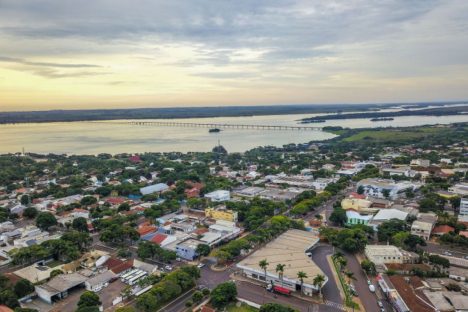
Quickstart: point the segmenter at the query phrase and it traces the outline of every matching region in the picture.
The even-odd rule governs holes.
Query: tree
[[[281,286],[283,286],[283,278],[284,270],[286,265],[284,264],[277,264],[276,268],[276,272],[278,273],[281,283]]]
[[[392,237],[394,235],[399,232],[407,232],[408,230],[408,226],[406,222],[398,219],[393,219],[384,222],[378,226],[378,239],[380,242],[384,242],[389,241]]]
[[[51,271],[50,274],[50,278],[52,278],[61,274],[65,274],[64,273],[61,269],[55,269]]]
[[[95,293],[91,291],[85,291],[80,297],[80,299],[77,305],[78,305],[79,308],[86,307],[97,307],[101,305],[101,302],[99,296]]]
[[[36,208],[32,207],[27,207],[29,208],[24,209],[23,213],[23,217],[25,217],[29,219],[31,219],[35,218],[38,214],[38,212]]]
[[[79,218],[75,218],[72,223],[72,228],[80,232],[88,232],[88,228],[87,221],[84,217],[77,217]]]
[[[356,280],[355,276],[354,278],[354,273],[350,271],[346,271],[343,273],[347,276],[348,280],[348,283],[352,282],[350,281],[352,280]]]
[[[57,225],[57,221],[54,215],[49,212],[43,212],[39,213],[36,219],[36,226],[43,230],[47,230],[48,228],[52,226]]]
[[[29,205],[30,201],[30,196],[28,195],[22,195],[20,200],[21,204],[25,206]]]
[[[211,250],[210,246],[206,244],[199,244],[196,249],[196,253],[200,256],[208,256]]]
[[[301,297],[303,293],[303,289],[304,279],[309,277],[307,275],[305,272],[301,271],[300,270],[297,274],[298,279],[300,280],[301,288]]]
[[[388,199],[390,196],[390,190],[386,189],[383,189],[382,194],[384,197],[384,198]]]
[[[19,301],[18,303],[17,297],[13,290],[12,290],[8,288],[7,289],[1,290],[0,293],[0,304],[3,304],[11,308],[15,308],[19,306]]]
[[[220,284],[213,289],[210,295],[211,301],[211,303],[215,308],[220,309],[224,308],[229,302],[236,300],[237,295],[237,291],[235,283],[231,282],[226,282],[221,284]]]
[[[313,281],[313,285],[317,287],[319,291],[320,296],[321,294],[321,292],[322,286],[325,281],[325,276],[321,274],[317,274],[314,278]]]
[[[119,213],[121,211],[128,211],[130,210],[130,206],[127,202],[123,202],[125,203],[120,204],[118,208]]]
[[[93,196],[86,196],[81,199],[81,205],[86,206],[92,205],[96,203],[97,203],[97,199]]]
[[[375,264],[371,261],[366,259],[361,262],[361,268],[369,275],[370,275],[374,276],[376,273],[376,269]]]
[[[347,221],[346,211],[340,207],[338,207],[334,209],[330,216],[329,220],[336,224],[341,226],[345,224]]]
[[[269,264],[267,261],[267,259],[263,259],[259,261],[259,266],[264,272],[265,283],[267,283],[267,268]]]
[[[357,189],[357,193],[361,195],[362,193],[363,195],[365,190],[363,186],[363,185],[360,185]]]
[[[25,279],[21,279],[15,284],[14,289],[15,294],[19,297],[17,298],[22,298],[27,295],[33,292],[34,290],[35,289],[33,284],[29,281]]]
[[[151,291],[142,295],[137,298],[136,305],[139,311],[140,310],[146,312],[150,312],[157,311],[159,306],[158,301],[158,300]]]
[[[195,303],[200,303],[203,299],[204,296],[202,292],[198,291],[195,291],[192,296],[192,301]]]
[[[298,311],[290,307],[284,306],[280,304],[274,303],[268,303],[261,306],[259,311],[262,312],[296,312]]]

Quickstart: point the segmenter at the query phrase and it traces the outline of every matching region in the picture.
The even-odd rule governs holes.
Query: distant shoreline
[[[401,107],[422,108],[430,106],[438,106],[460,104],[468,103],[465,101],[453,101],[451,102],[398,103],[372,104],[350,104],[284,105],[252,106],[199,107],[152,108],[121,109],[67,110],[0,112],[0,124],[34,123],[57,122],[95,121],[118,120],[145,119],[207,118],[212,117],[241,117],[267,115],[315,114],[335,114],[355,112],[366,112],[379,115],[384,113],[375,110]],[[341,118],[352,114],[344,114]],[[306,121],[314,118],[302,119]],[[319,119],[325,119],[323,115]],[[443,109],[442,106],[436,109]]]

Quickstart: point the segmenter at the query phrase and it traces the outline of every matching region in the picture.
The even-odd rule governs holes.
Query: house
[[[77,218],[81,217],[87,219],[89,219],[89,211],[85,209],[82,209],[76,208],[72,211],[71,215],[73,218]]]
[[[431,213],[419,213],[417,216],[417,220],[413,222],[412,226],[411,227],[411,234],[416,235],[426,240],[429,240],[432,230],[437,220],[437,216],[435,214]]]
[[[412,159],[410,163],[411,166],[426,167],[430,166],[430,160],[424,159]]]
[[[366,225],[369,223],[373,216],[371,215],[362,215],[355,210],[351,209],[347,209],[349,210],[346,210],[347,221],[346,224],[349,225],[363,224]]]
[[[439,236],[443,236],[441,235],[447,234],[450,232],[454,232],[455,230],[454,228],[448,225],[441,225],[434,227],[434,229],[432,231],[432,235]]]
[[[408,213],[397,209],[380,209],[376,215],[375,214],[372,220],[369,224],[369,226],[373,226],[374,230],[378,230],[378,226],[384,222],[385,222],[392,219],[396,219],[404,221],[407,219]]]
[[[224,190],[217,190],[212,192],[211,192],[204,195],[204,197],[209,199],[213,202],[217,202],[228,201],[230,200],[230,191]]]
[[[224,206],[217,206],[219,207],[205,209],[205,215],[207,218],[211,218],[217,220],[223,220],[233,222],[237,222],[238,220],[238,212],[236,211],[230,210],[225,208],[227,207]]]
[[[176,245],[176,250],[177,256],[186,260],[192,261],[198,256],[196,251],[197,251],[198,244],[199,245],[204,243],[198,240],[190,238]]]
[[[462,183],[456,184],[451,187],[448,188],[448,191],[452,193],[458,194],[460,196],[468,196],[468,183],[466,182]]]
[[[148,186],[141,188],[140,189],[140,193],[143,195],[147,195],[155,193],[161,193],[166,191],[170,188],[169,187],[167,184],[163,183],[159,183],[157,184]]]
[[[417,260],[419,256],[415,253],[409,252],[392,245],[367,245],[365,248],[365,254],[368,259],[378,265],[388,263],[413,263]]]
[[[348,210],[348,209],[352,209],[356,211],[368,211],[372,204],[372,202],[368,200],[361,198],[355,198],[350,196],[350,197],[345,198],[341,201],[341,205],[343,209]],[[372,209],[375,210],[377,209]]]
[[[85,288],[90,291],[96,292],[101,290],[110,280],[118,276],[114,273],[113,272],[109,270],[102,273],[100,273],[93,277],[89,279],[85,282]]]

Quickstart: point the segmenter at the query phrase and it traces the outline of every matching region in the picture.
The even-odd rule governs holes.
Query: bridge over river
[[[277,125],[266,125],[244,124],[213,123],[182,122],[162,121],[113,121],[110,123],[115,123],[132,125],[141,126],[155,126],[178,127],[196,127],[224,129],[242,129],[265,130],[281,130],[304,131],[319,131],[323,129],[321,127],[299,126]]]

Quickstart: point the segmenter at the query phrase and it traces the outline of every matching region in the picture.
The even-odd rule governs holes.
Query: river
[[[12,124],[0,125],[0,154],[21,152],[24,147],[25,152],[43,153],[78,154],[164,152],[176,151],[180,152],[201,151],[210,151],[218,142],[230,152],[242,152],[255,147],[268,145],[279,146],[290,143],[304,143],[314,140],[327,140],[335,135],[321,131],[297,131],[225,129],[219,133],[208,133],[208,128],[189,128],[181,127],[124,125],[110,122],[69,122],[47,123]],[[431,124],[446,124],[458,122],[468,122],[468,116],[411,116],[397,117],[392,121],[372,122],[368,119],[353,119],[331,120],[324,123],[308,124],[303,126],[339,126],[352,128],[400,126],[411,126]],[[315,116],[311,114],[301,114],[299,115],[278,115],[268,116],[173,119],[165,121],[200,123],[218,123],[264,125],[298,125],[298,119]]]

